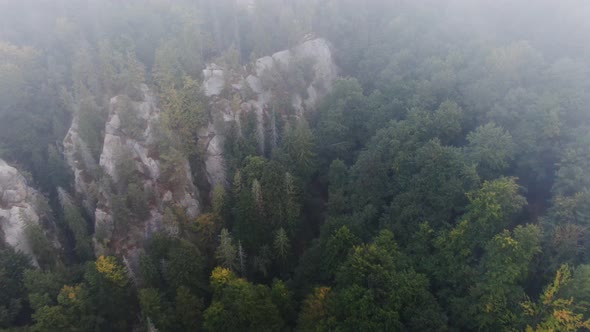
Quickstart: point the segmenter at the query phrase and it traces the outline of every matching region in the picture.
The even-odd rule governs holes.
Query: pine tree
[[[219,236],[220,242],[215,254],[215,256],[221,266],[229,269],[235,271],[237,268],[237,250],[233,244],[233,241],[230,232],[226,229],[222,229],[221,233]]]
[[[287,259],[289,254],[290,246],[289,239],[285,230],[281,227],[275,234],[273,245],[275,250],[275,254],[277,258],[281,260],[282,263],[285,263]]]

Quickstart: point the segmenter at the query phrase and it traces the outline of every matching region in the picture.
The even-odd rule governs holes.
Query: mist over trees
[[[37,264],[5,242],[0,226],[0,331],[590,331],[590,3],[580,1],[354,0],[48,0],[0,1],[0,158],[14,166],[47,198],[40,203],[57,227],[61,250],[51,251],[40,229],[29,228],[30,241],[42,258]],[[210,62],[223,67],[226,73],[246,73],[257,59],[319,37],[328,41],[340,77],[312,111],[297,113],[289,99],[292,92],[305,94],[314,67],[305,61],[264,75],[263,86],[273,93],[266,114],[260,117],[253,111],[240,113],[239,124],[225,127],[223,149],[227,184],[211,185],[205,181],[202,128],[212,121],[211,100],[203,93],[203,70]],[[160,203],[158,193],[146,189],[129,151],[121,151],[116,162],[117,179],[105,176],[99,164],[112,97],[116,97],[121,130],[128,138],[141,138],[148,124],[133,111],[144,96],[142,83],[154,91],[161,114],[159,125],[153,128],[153,152],[160,160],[162,182],[180,189],[193,184],[202,194],[202,212],[194,219],[176,205],[165,206],[161,232],[151,237],[135,263],[112,252],[96,252],[97,244],[116,242],[105,229],[96,227],[92,213],[99,196],[108,196],[109,209],[116,221],[114,234],[127,235],[136,221],[150,219],[150,207]],[[88,176],[100,180],[84,200],[78,194],[62,143],[74,118],[85,147],[81,152]],[[225,87],[221,93],[232,111],[241,109],[241,98]]]

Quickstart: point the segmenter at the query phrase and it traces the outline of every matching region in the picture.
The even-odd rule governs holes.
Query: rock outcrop
[[[90,215],[94,214],[97,194],[97,182],[99,175],[98,163],[92,155],[85,141],[80,137],[79,128],[79,112],[75,111],[73,116],[72,123],[63,141],[64,152],[65,158],[73,173],[75,190],[81,201],[83,206]]]
[[[95,228],[95,250],[98,254],[109,252],[133,257],[142,248],[145,241],[153,234],[165,229],[164,217],[165,207],[181,208],[189,218],[195,218],[200,212],[200,206],[198,192],[194,186],[190,168],[187,160],[180,157],[180,166],[175,167],[176,171],[174,184],[164,178],[162,170],[163,164],[158,146],[158,127],[160,123],[160,112],[155,98],[145,84],[141,88],[143,101],[133,101],[125,95],[113,97],[110,101],[109,113],[105,127],[104,141],[98,166],[86,152],[85,144],[80,137],[75,117],[64,142],[65,153],[70,167],[74,170],[76,191],[85,201],[85,207],[93,209]],[[114,211],[113,199],[121,199],[117,192],[119,184],[123,182],[119,169],[122,160],[129,161],[130,172],[139,182],[139,191],[145,195],[147,209],[141,218],[135,217],[125,228],[125,232],[116,226],[119,221]],[[93,170],[97,166],[99,171]]]
[[[165,215],[168,206],[181,211],[189,218],[195,218],[200,212],[199,189],[195,188],[189,163],[184,157],[176,158],[173,180],[168,178],[165,164],[170,158],[162,156],[162,152],[158,146],[160,117],[157,101],[146,85],[141,85],[142,101],[133,101],[125,95],[112,97],[104,132],[104,142],[98,161],[89,151],[79,132],[77,114],[73,117],[72,125],[64,141],[64,150],[66,158],[75,175],[75,188],[86,209],[94,216],[95,232],[95,250],[98,254],[108,252],[134,258],[141,249],[145,241],[154,233],[164,230],[174,233],[174,228],[167,224]],[[264,118],[278,98],[276,87],[272,80],[278,78],[283,83],[290,79],[292,70],[306,70],[307,76],[299,73],[295,89],[289,89],[290,85],[282,85],[281,98],[297,117],[313,109],[320,98],[329,92],[338,73],[332,57],[329,45],[324,39],[313,39],[292,49],[259,59],[255,63],[240,70],[228,69],[212,64],[203,71],[203,92],[210,100],[210,121],[199,133],[199,142],[206,153],[204,160],[205,173],[198,183],[209,183],[209,188],[200,188],[204,193],[218,185],[226,185],[226,172],[224,156],[224,145],[226,129],[232,123],[240,127],[240,113],[253,111],[257,115],[259,132],[264,133]],[[117,226],[116,202],[121,199],[121,181],[119,171],[121,159],[132,160],[127,166],[139,181],[138,190],[147,195],[147,212],[140,218],[136,217],[123,233]],[[259,148],[264,150],[264,141]]]
[[[209,182],[212,188],[217,185],[226,185],[225,164],[223,157],[223,150],[225,129],[231,121],[239,124],[241,112],[256,112],[258,123],[258,130],[263,138],[264,127],[263,118],[270,108],[275,98],[288,98],[288,103],[299,117],[305,112],[313,110],[319,100],[331,90],[333,82],[337,79],[338,71],[333,59],[330,47],[327,41],[323,39],[314,39],[305,42],[289,50],[283,51],[258,59],[249,70],[245,69],[240,73],[230,70],[225,70],[220,66],[213,64],[209,65],[203,72],[203,93],[210,98],[211,114],[212,120],[207,127],[202,130],[200,137],[206,151],[205,166]],[[307,64],[311,68],[295,68],[299,70],[309,70],[311,75],[303,82],[297,82],[300,86],[296,89],[287,91],[279,97],[274,89],[272,75],[285,76],[289,79],[294,67],[301,67]],[[264,142],[260,141],[260,149],[264,149]],[[231,98],[227,96],[228,89],[231,93]]]
[[[55,236],[55,226],[49,218],[45,218],[49,213],[46,211],[42,211],[42,201],[43,197],[34,189],[27,185],[27,182],[23,175],[15,168],[10,166],[4,161],[0,159],[0,242],[10,246],[30,256],[36,265],[37,260],[33,246],[26,231],[31,227],[40,226],[37,229],[43,232],[49,243],[56,248],[60,247]]]

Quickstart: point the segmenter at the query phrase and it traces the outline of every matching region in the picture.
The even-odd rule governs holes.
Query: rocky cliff
[[[35,264],[37,264],[39,250],[49,249],[47,248],[36,247],[39,243],[32,243],[32,236],[37,236],[41,234],[31,234],[31,232],[41,232],[43,237],[43,242],[53,247],[52,249],[59,247],[56,237],[56,231],[54,223],[50,220],[50,213],[43,197],[34,189],[27,185],[25,177],[15,168],[10,166],[4,161],[0,159],[0,242],[13,247],[17,250],[29,255]]]
[[[204,159],[205,179],[192,179],[190,165],[184,157],[178,157],[172,180],[166,173],[168,157],[163,156],[159,141],[161,113],[156,99],[146,85],[141,85],[142,101],[134,101],[124,95],[113,97],[110,101],[109,112],[104,131],[104,142],[98,161],[92,155],[79,133],[78,116],[74,115],[71,127],[64,141],[64,150],[67,160],[75,175],[75,188],[85,207],[94,217],[95,231],[95,249],[97,253],[110,252],[130,256],[140,250],[144,241],[154,233],[164,230],[174,232],[174,225],[167,224],[165,215],[168,207],[182,210],[188,218],[195,218],[201,211],[198,188],[193,183],[209,183],[208,189],[199,188],[204,193],[218,185],[226,185],[226,171],[224,157],[224,143],[226,130],[231,122],[240,126],[240,114],[244,112],[256,112],[259,133],[265,132],[263,117],[274,107],[279,104],[298,115],[313,109],[320,98],[329,92],[338,73],[328,43],[321,38],[306,42],[292,49],[261,58],[254,63],[240,69],[223,67],[211,64],[203,71],[203,92],[209,100],[210,118],[208,125],[200,130],[199,141],[205,154]],[[146,197],[147,212],[141,216],[134,216],[128,226],[122,231],[120,218],[117,214],[117,204],[126,199],[133,200],[127,187],[122,188],[121,171],[136,179],[133,196],[138,192]],[[264,142],[260,141],[260,149],[264,149]]]
[[[175,232],[174,225],[165,225],[164,214],[166,207],[181,208],[188,218],[195,218],[201,212],[198,193],[194,185],[188,161],[182,157],[176,168],[174,183],[163,175],[163,165],[158,139],[161,112],[153,95],[146,85],[141,85],[143,100],[135,101],[124,95],[113,97],[110,101],[109,112],[104,131],[104,142],[98,163],[89,155],[84,141],[80,138],[76,116],[64,141],[64,147],[67,160],[75,175],[75,187],[78,195],[85,201],[85,208],[93,210],[95,229],[95,249],[98,254],[106,252],[133,256],[143,246],[143,242],[154,233],[165,230]],[[146,210],[139,215],[125,217],[126,221],[117,211],[116,205],[123,200],[139,200],[141,195]],[[134,191],[130,191],[129,183],[121,184],[133,177]],[[124,181],[120,172],[126,172]],[[124,221],[125,227],[121,225]]]
[[[265,131],[263,117],[278,103],[283,108],[290,108],[299,116],[305,112],[312,111],[320,99],[330,91],[338,73],[328,42],[323,39],[314,39],[305,42],[291,49],[258,59],[253,65],[244,67],[243,70],[227,69],[212,63],[203,71],[203,91],[210,100],[211,112],[211,120],[208,126],[201,131],[200,136],[206,152],[205,165],[210,186],[226,185],[225,164],[223,154],[225,130],[230,122],[235,122],[239,125],[241,112],[256,112],[259,135],[262,139]],[[260,150],[264,150],[264,140],[259,139]]]

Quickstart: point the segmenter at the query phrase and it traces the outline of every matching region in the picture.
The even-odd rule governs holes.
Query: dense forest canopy
[[[0,331],[590,331],[590,42],[590,1],[465,0],[5,0],[0,2],[0,169],[16,168],[21,175],[0,172]],[[7,183],[24,186],[35,214],[11,215],[17,195]],[[22,225],[30,253],[19,250],[11,236],[15,220]],[[320,71],[329,73],[333,65],[339,78],[317,78]],[[309,50],[321,60],[300,56]]]

